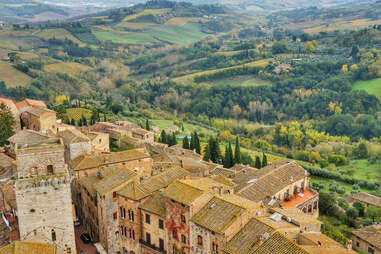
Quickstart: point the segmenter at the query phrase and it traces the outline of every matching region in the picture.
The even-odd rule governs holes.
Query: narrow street
[[[83,250],[84,254],[96,254],[96,249],[94,245],[90,243],[88,244],[86,244],[81,240],[80,235],[85,232],[84,231],[82,225],[81,226],[75,227],[75,238],[76,244],[77,254],[80,254],[80,251]]]

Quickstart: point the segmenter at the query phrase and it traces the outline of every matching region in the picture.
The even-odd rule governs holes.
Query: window
[[[56,233],[54,229],[52,229],[51,232],[52,237],[52,241],[55,242],[56,240]]]
[[[159,228],[162,229],[164,229],[164,224],[163,220],[159,219],[159,223],[157,224],[159,224]]]
[[[130,210],[128,212],[129,216],[129,220],[133,222],[134,220],[134,211]]]
[[[164,240],[160,238],[159,239],[159,248],[160,250],[164,250]]]
[[[115,233],[115,239],[118,240],[119,236],[119,232],[117,230]]]
[[[181,222],[185,224],[186,223],[186,219],[184,215],[181,215]]]
[[[69,247],[67,247],[66,252],[67,254],[71,254],[71,248]]]
[[[113,192],[113,198],[116,198],[117,197],[117,193],[115,192]]]
[[[181,239],[182,243],[186,243],[186,239],[185,235],[181,235]]]
[[[360,247],[360,242],[357,241],[356,243],[356,247]]]
[[[133,229],[132,232],[132,239],[135,240],[135,233]]]
[[[197,239],[197,241],[198,245],[202,246],[203,245],[203,241],[202,236],[199,235]]]
[[[370,247],[368,247],[368,253],[370,254],[374,254],[374,249]]]
[[[151,235],[148,233],[146,233],[146,241],[150,246],[151,242]]]
[[[48,165],[47,168],[47,174],[50,175],[54,174],[54,172],[53,165]]]
[[[177,234],[176,230],[173,230],[172,233],[173,238],[176,239],[177,239]]]
[[[177,251],[176,246],[173,246],[173,254],[177,254]]]
[[[117,218],[117,213],[115,213],[117,212],[113,213],[113,219],[116,220]]]
[[[218,254],[218,244],[214,243],[212,244],[213,248],[213,252],[216,254]]]
[[[147,224],[150,224],[150,215],[148,214],[145,215],[145,220]]]

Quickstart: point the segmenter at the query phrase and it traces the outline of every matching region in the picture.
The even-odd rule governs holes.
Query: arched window
[[[51,232],[52,237],[52,241],[55,242],[56,240],[56,233],[54,229],[52,229]]]
[[[197,240],[198,245],[202,246],[203,245],[203,241],[202,236],[199,235],[198,238],[198,242]]]
[[[54,172],[53,165],[48,165],[47,168],[47,174],[50,175],[54,174]]]

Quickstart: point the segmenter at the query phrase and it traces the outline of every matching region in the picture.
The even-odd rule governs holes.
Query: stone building
[[[166,252],[167,248],[167,232],[166,226],[164,222],[166,217],[166,210],[165,201],[162,195],[157,193],[150,197],[144,202],[140,205],[142,222],[141,242],[141,254],[162,254]]]
[[[309,232],[307,233],[303,233],[299,234],[297,243],[305,250],[312,254],[356,254],[356,252],[352,250],[352,245],[350,239],[348,242],[346,247],[343,247],[342,245],[325,235],[320,232]]]
[[[227,194],[225,195],[215,196],[199,211],[191,218],[190,227],[191,227],[190,236],[190,253],[203,253],[207,254],[212,253],[217,253],[223,249],[227,243],[250,219],[256,215],[260,215],[262,212],[259,204],[242,198],[233,194]]]
[[[363,251],[364,253],[373,254],[380,254],[381,252],[381,225],[372,225],[356,230],[352,232],[352,241],[353,249],[359,251]]]
[[[106,153],[110,152],[110,148],[109,135],[108,133],[94,132],[88,132],[90,133],[86,133],[86,134],[89,138],[91,141],[91,145],[92,153],[95,154]]]
[[[118,249],[118,240],[119,236],[117,214],[118,208],[116,192],[132,181],[139,179],[139,175],[124,165],[113,165],[102,171],[96,172],[84,177],[79,180],[79,203],[76,204],[77,213],[86,230],[91,236],[94,241],[99,241],[102,245],[104,249],[111,253],[115,253]]]
[[[373,206],[380,208],[381,208],[381,198],[364,192],[360,192],[350,196],[349,199],[350,203],[353,203],[357,201],[362,203],[365,207],[366,208]]]
[[[235,186],[235,190],[236,194],[256,202],[263,202],[263,204],[271,207],[273,205],[277,202],[282,202],[285,207],[295,207],[306,213],[312,214],[316,216],[318,215],[318,194],[309,189],[309,176],[308,172],[295,162],[282,161],[278,161],[258,170],[244,171],[238,174],[237,173],[233,179]]]
[[[25,100],[16,103],[16,107],[17,107],[20,113],[22,113],[29,107],[44,108],[46,109],[47,107],[45,103],[43,101],[30,99],[23,99]]]
[[[196,178],[198,179],[179,180],[169,185],[163,192],[163,196],[165,197],[166,209],[166,219],[165,223],[167,228],[167,234],[168,244],[167,242],[168,253],[172,254],[181,253],[190,253],[191,247],[191,241],[190,243],[191,234],[190,221],[193,215],[197,213],[213,196],[215,194],[233,193],[232,187],[215,181],[210,178]]]
[[[69,163],[70,167],[73,171],[75,179],[78,180],[83,177],[101,171],[106,168],[110,166],[120,165],[125,166],[130,169],[136,172],[142,176],[150,176],[152,171],[152,160],[148,153],[143,149],[132,149],[134,150],[129,150],[118,152],[105,153],[100,155],[95,154],[87,155],[81,155],[76,158]]]
[[[145,237],[142,233],[142,228],[144,224],[144,219],[142,215],[141,209],[139,209],[140,204],[144,203],[148,199],[154,194],[156,194],[178,179],[185,179],[189,177],[189,172],[181,168],[175,167],[161,173],[143,181],[139,182],[132,182],[118,192],[119,214],[119,225],[123,233],[120,239],[121,245],[121,253],[127,251],[135,253],[140,253],[140,240],[142,240],[144,245]],[[152,246],[145,244],[145,252],[149,249],[153,252],[158,249],[152,248]],[[152,235],[150,229],[146,227],[146,231]],[[157,247],[161,245],[154,245]],[[165,240],[167,238],[161,238]],[[156,216],[160,216],[160,214]]]
[[[78,130],[76,129],[69,129],[64,131],[58,132],[58,136],[62,138],[65,146],[65,159],[66,163],[68,163],[72,160],[80,156],[81,155],[87,155],[91,154],[92,148],[91,143],[89,138]]]
[[[22,131],[22,134],[19,133],[9,139],[11,143],[12,153],[15,155],[17,168],[17,177],[15,184],[16,199],[19,225],[21,240],[45,243],[54,245],[56,249],[56,253],[76,253],[73,220],[73,215],[70,184],[71,186],[71,178],[64,160],[64,145],[61,139],[49,137],[42,135],[38,136],[34,131]],[[26,137],[34,137],[22,139]]]
[[[48,133],[46,132],[51,131],[54,133],[58,132],[57,131],[56,120],[56,112],[45,108],[35,107],[26,107],[21,114],[21,126],[26,128],[44,133]]]

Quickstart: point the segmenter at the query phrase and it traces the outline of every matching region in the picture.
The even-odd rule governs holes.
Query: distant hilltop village
[[[353,253],[351,240],[343,246],[321,233],[321,222],[317,220],[319,195],[309,188],[309,174],[294,161],[279,161],[258,169],[243,165],[237,165],[229,169],[214,163],[203,161],[201,156],[193,151],[184,149],[178,145],[169,147],[154,141],[155,133],[145,130],[130,122],[118,121],[113,123],[99,122],[91,126],[79,128],[65,124],[56,119],[56,112],[49,110],[43,102],[27,99],[18,103],[2,98],[0,102],[8,106],[17,121],[14,127],[16,134],[9,138],[9,144],[0,155],[1,196],[0,209],[2,216],[0,228],[0,254],[17,253],[55,253],[60,254],[87,253],[154,254],[206,253],[215,254],[328,254]],[[110,140],[118,140],[127,136],[140,148],[118,152],[110,152]],[[83,243],[79,236],[86,232],[98,250],[87,250],[94,245]],[[368,231],[355,233],[356,244],[368,232],[380,234],[380,229],[367,229]]]

